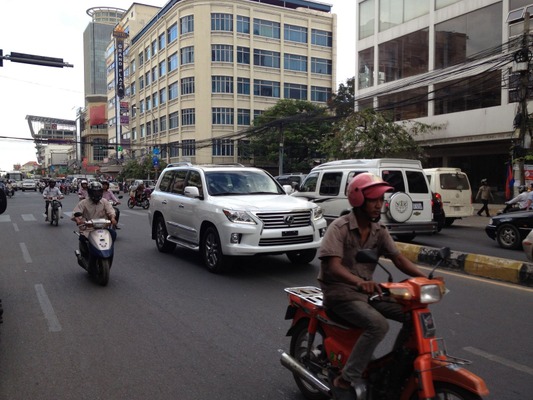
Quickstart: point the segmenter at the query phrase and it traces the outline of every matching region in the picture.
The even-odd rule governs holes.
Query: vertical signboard
[[[115,39],[115,51],[116,91],[117,96],[120,100],[123,98],[125,93],[124,78],[124,41],[128,36],[128,35],[119,24],[113,31],[113,36]]]

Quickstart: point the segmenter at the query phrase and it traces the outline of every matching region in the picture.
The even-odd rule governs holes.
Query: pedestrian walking
[[[481,199],[483,206],[478,212],[477,215],[480,217],[484,210],[485,212],[487,217],[490,217],[489,209],[488,206],[489,200],[493,200],[493,198],[490,187],[486,178],[481,180],[481,185],[476,196],[476,200]]]

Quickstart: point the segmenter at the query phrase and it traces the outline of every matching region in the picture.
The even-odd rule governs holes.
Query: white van
[[[439,194],[441,198],[445,215],[445,226],[449,226],[457,219],[473,215],[472,192],[468,177],[466,173],[462,172],[460,168],[439,167],[441,168],[435,168],[423,169],[426,175],[432,192]]]
[[[437,232],[437,223],[433,221],[432,204],[432,195],[420,161],[405,159],[354,159],[328,162],[313,168],[301,185],[298,191],[294,192],[291,196],[302,197],[313,201],[321,206],[324,212],[324,216],[329,223],[350,208],[346,193],[347,185],[355,175],[364,172],[369,172],[381,177],[394,187],[394,192],[385,194],[385,202],[382,212],[381,221],[397,239],[405,241],[411,240],[418,234],[431,234]]]

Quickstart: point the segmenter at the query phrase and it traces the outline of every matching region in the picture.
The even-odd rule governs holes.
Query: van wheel
[[[405,242],[410,242],[414,239],[416,235],[414,234],[403,234],[399,235],[395,235],[398,241]]]
[[[446,218],[445,221],[445,226],[448,227],[452,225],[455,220],[455,218]]]

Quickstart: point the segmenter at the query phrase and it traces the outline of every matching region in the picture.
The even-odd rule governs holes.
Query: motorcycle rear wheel
[[[96,277],[98,282],[100,286],[105,286],[107,285],[109,280],[110,264],[110,260],[108,259],[98,259],[97,262],[96,267],[96,271],[97,275]]]
[[[308,321],[300,321],[293,330],[290,347],[290,355],[293,357],[316,377],[329,387],[330,383],[328,381],[327,373],[324,368],[326,363],[325,355],[323,353],[323,342],[324,338],[321,332],[318,330],[311,348],[311,353],[312,361],[307,356],[307,349],[309,337],[308,332]],[[299,389],[306,399],[313,400],[325,400],[329,398],[301,378],[297,374],[293,374],[294,379]]]
[[[133,209],[135,205],[134,200],[133,202],[131,198],[129,198],[127,204],[128,208]]]
[[[142,204],[142,208],[144,209],[148,209],[150,205],[149,200],[144,200]]]
[[[482,400],[482,398],[476,394],[468,391],[456,385],[450,383],[442,382],[435,382],[434,383],[436,395],[436,400]],[[415,391],[410,398],[412,400],[418,400],[419,398],[417,393]]]

